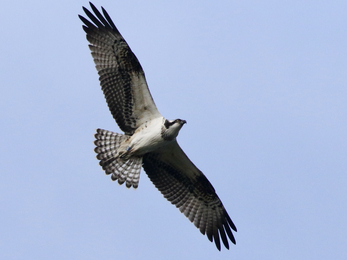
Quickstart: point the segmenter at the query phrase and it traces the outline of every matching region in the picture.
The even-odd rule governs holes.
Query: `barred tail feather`
[[[96,141],[95,139],[94,143],[97,147],[93,150],[97,153],[97,159],[101,160],[100,161],[100,165],[102,166],[109,160],[116,157],[117,153],[117,150],[121,144],[121,143],[127,139],[127,136],[109,131],[101,129],[97,129],[97,131],[95,135]],[[106,172],[106,174],[110,174],[112,172]]]
[[[142,157],[132,157],[127,160],[122,159],[117,157],[117,150],[120,146],[122,142],[126,140],[128,137],[124,135],[101,129],[97,129],[97,133],[95,135],[96,140],[95,141],[96,148],[94,150],[97,154],[97,159],[101,161],[99,163],[107,175],[111,174],[111,178],[113,181],[117,180],[120,185],[126,182],[126,187],[130,188],[132,186],[137,189],[139,180],[142,163]]]
[[[112,172],[111,178],[113,181],[117,180],[120,185],[126,182],[126,187],[129,188],[132,186],[137,189],[139,181],[140,173],[140,172],[142,164],[142,157],[132,157],[126,161],[119,159],[114,160],[108,167],[112,168],[113,170],[113,174]]]

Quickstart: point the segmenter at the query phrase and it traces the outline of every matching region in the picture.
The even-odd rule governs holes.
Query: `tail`
[[[111,174],[111,178],[113,181],[117,180],[120,185],[126,182],[126,187],[129,188],[132,186],[137,189],[139,180],[142,163],[142,157],[132,157],[127,160],[122,159],[117,157],[117,150],[120,146],[122,142],[126,140],[128,137],[124,135],[101,129],[97,129],[95,136],[96,139],[94,143],[97,147],[93,150],[97,153],[97,159],[101,161],[99,163],[107,175]]]

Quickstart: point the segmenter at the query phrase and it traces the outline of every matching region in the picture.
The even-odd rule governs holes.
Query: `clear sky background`
[[[273,1],[191,1],[96,0],[93,4],[105,7],[143,66],[151,92],[161,113],[169,119],[181,118],[188,121],[178,136],[178,141],[189,157],[205,174],[212,183],[238,229],[236,235],[237,245],[219,252],[179,211],[162,197],[143,171],[137,191],[120,186],[103,173],[94,154],[93,133],[97,127],[120,132],[109,112],[98,82],[98,78],[78,15],[83,13],[82,6],[88,6],[88,1],[20,1],[4,0],[1,5],[0,114],[1,123],[0,134],[1,171],[0,192],[0,259],[274,259],[347,259],[347,1]]]

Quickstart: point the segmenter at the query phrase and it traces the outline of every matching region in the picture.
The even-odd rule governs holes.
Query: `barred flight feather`
[[[168,201],[175,205],[211,242],[215,242],[216,247],[220,250],[221,240],[226,248],[229,248],[228,238],[235,244],[235,239],[231,230],[237,230],[211,184],[205,176],[189,159],[177,143],[176,137],[181,128],[186,121],[181,119],[167,120],[158,111],[147,85],[144,72],[138,60],[106,11],[102,7],[102,13],[90,2],[93,13],[84,7],[83,9],[89,19],[79,16],[84,24],[83,29],[89,42],[89,46],[99,77],[100,84],[110,111],[124,135],[101,129],[97,129],[95,144],[95,150],[99,163],[106,174],[111,175],[111,180],[117,180],[119,184],[126,183],[127,188],[138,187],[141,165],[153,183]]]

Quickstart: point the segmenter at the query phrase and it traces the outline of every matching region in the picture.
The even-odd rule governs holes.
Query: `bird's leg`
[[[133,148],[131,146],[127,146],[129,147],[126,147],[125,151],[120,151],[117,156],[119,158],[127,160],[131,155],[132,153],[131,149]]]

